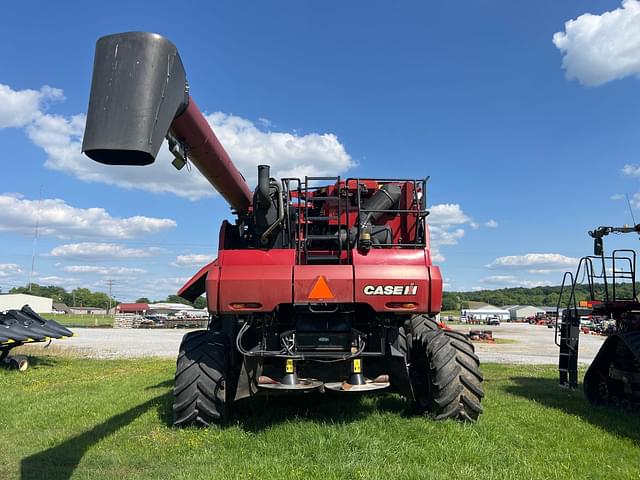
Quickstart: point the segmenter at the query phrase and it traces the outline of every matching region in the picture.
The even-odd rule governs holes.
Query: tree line
[[[106,293],[100,292],[94,292],[86,288],[77,288],[71,291],[68,291],[62,287],[49,285],[50,286],[44,286],[34,283],[29,286],[19,287],[12,288],[8,293],[15,294],[21,293],[50,298],[55,302],[63,303],[70,307],[89,307],[106,308],[115,306],[118,302],[114,299],[109,297]]]
[[[560,286],[542,286],[531,288],[518,287],[492,290],[483,290],[467,292],[443,292],[443,310],[458,310],[469,307],[468,302],[472,301],[489,303],[496,306],[513,305],[556,306],[560,296]],[[102,292],[94,292],[86,288],[77,288],[69,292],[59,286],[42,286],[34,283],[29,286],[11,288],[10,293],[22,293],[51,298],[56,302],[64,303],[68,306],[107,308],[121,303]],[[168,295],[165,299],[153,301],[146,297],[137,298],[136,303],[151,303],[160,302],[177,303],[193,306],[200,309],[206,308],[206,301],[204,297],[200,297],[192,303],[176,295]],[[633,294],[631,284],[617,284],[616,289],[617,298],[631,298]],[[576,290],[576,301],[586,300],[590,298],[588,285],[577,285]],[[604,297],[604,287],[598,283],[595,287],[596,298]],[[565,288],[561,307],[566,306],[571,288]],[[640,283],[635,287],[640,292]],[[610,296],[612,289],[610,284]]]
[[[44,286],[33,283],[29,286],[19,287],[12,288],[8,293],[15,294],[21,293],[50,298],[55,302],[63,303],[70,307],[91,307],[104,308],[115,307],[117,304],[122,303],[102,292],[94,292],[87,288],[76,288],[70,291],[58,286]],[[179,303],[187,305],[191,305],[197,308],[206,308],[206,300],[202,297],[198,298],[194,304],[176,295],[170,295],[162,300],[156,300],[156,302],[160,302]],[[137,299],[135,303],[155,303],[145,297]]]
[[[443,292],[443,310],[459,310],[463,308],[468,308],[468,301],[482,302],[498,306],[513,305],[556,306],[560,297],[561,286],[541,286],[532,288],[517,287],[492,290],[483,290],[468,292]],[[632,284],[616,284],[616,298],[621,299],[629,299],[633,297]],[[576,285],[575,296],[577,302],[590,299],[591,297],[588,285]],[[605,293],[603,284],[596,284],[594,287],[595,299],[604,299]],[[571,288],[565,286],[561,308],[566,307],[568,302]],[[612,285],[609,285],[609,295],[612,296]],[[636,284],[636,290],[640,292],[640,284]]]

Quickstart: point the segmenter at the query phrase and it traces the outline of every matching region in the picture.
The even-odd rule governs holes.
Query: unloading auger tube
[[[103,164],[143,166],[155,162],[165,138],[178,169],[190,160],[225,198],[236,215],[234,222],[223,220],[218,239],[218,258],[195,274],[177,293],[190,302],[206,293],[210,321],[207,330],[189,332],[183,338],[177,363],[174,393],[174,424],[206,426],[226,421],[232,403],[257,394],[333,391],[345,395],[386,391],[396,392],[411,402],[416,414],[474,422],[482,412],[482,376],[473,346],[464,334],[443,329],[436,319],[442,304],[442,275],[430,253],[427,199],[427,178],[342,178],[335,176],[273,179],[268,164],[257,167],[257,185],[253,194],[189,94],[184,68],[174,44],[157,34],[134,32],[105,36],[97,43],[83,151],[92,159]]]

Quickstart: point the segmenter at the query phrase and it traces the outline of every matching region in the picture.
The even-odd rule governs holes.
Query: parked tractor
[[[226,421],[233,403],[258,394],[315,392],[350,395],[391,391],[408,398],[417,413],[444,419],[475,421],[482,411],[482,376],[472,343],[462,334],[442,329],[436,318],[442,306],[442,275],[432,261],[429,240],[426,178],[346,178],[336,177],[272,178],[269,165],[257,166],[257,186],[252,192],[191,97],[183,65],[175,45],[158,34],[133,32],[105,36],[97,42],[88,114],[82,149],[87,156],[101,164],[141,166],[153,163],[165,138],[178,170],[190,161],[229,204],[235,219],[221,222],[217,259],[200,270],[177,293],[191,302],[205,293],[210,317],[208,329],[186,333],[180,347],[174,386],[174,424],[205,426]]]
[[[612,233],[640,233],[640,223],[634,226],[614,227],[600,227],[588,233],[594,240],[594,255],[583,257],[579,262],[575,276],[570,272],[565,272],[558,304],[558,318],[562,320],[556,326],[556,344],[560,347],[559,368],[560,385],[575,389],[578,384],[578,369],[579,334],[581,330],[581,319],[601,318],[607,324],[602,329],[608,336],[585,374],[583,387],[587,399],[595,405],[612,405],[631,408],[640,406],[640,305],[636,289],[636,251],[627,249],[614,250],[609,257],[604,255],[603,238]],[[586,285],[588,292],[588,300],[577,301],[577,285]],[[564,295],[566,287],[570,287],[568,298]],[[560,306],[566,307],[561,311]]]

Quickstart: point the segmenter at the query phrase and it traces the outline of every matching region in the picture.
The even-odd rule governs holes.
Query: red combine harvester
[[[269,166],[258,166],[258,184],[253,194],[189,94],[183,66],[175,46],[161,35],[135,32],[102,37],[97,43],[83,151],[96,162],[112,165],[147,165],[153,163],[165,138],[175,158],[173,164],[179,169],[190,160],[229,203],[236,217],[234,223],[224,220],[220,229],[217,260],[204,266],[178,293],[191,302],[206,292],[210,320],[208,330],[186,333],[180,348],[175,381],[175,425],[208,425],[225,421],[232,402],[261,393],[332,391],[346,394],[392,390],[412,401],[416,412],[442,419],[476,420],[481,412],[482,378],[474,348],[463,334],[443,330],[435,319],[441,308],[442,280],[439,268],[432,264],[426,220],[426,179],[385,179],[325,177],[271,179]]]

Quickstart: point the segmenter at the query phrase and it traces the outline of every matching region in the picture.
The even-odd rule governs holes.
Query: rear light
[[[418,304],[414,302],[390,302],[386,303],[386,308],[397,309],[402,309],[411,310],[417,308]]]
[[[263,306],[259,303],[232,303],[231,302],[230,307],[235,310],[253,310],[261,308]]]

